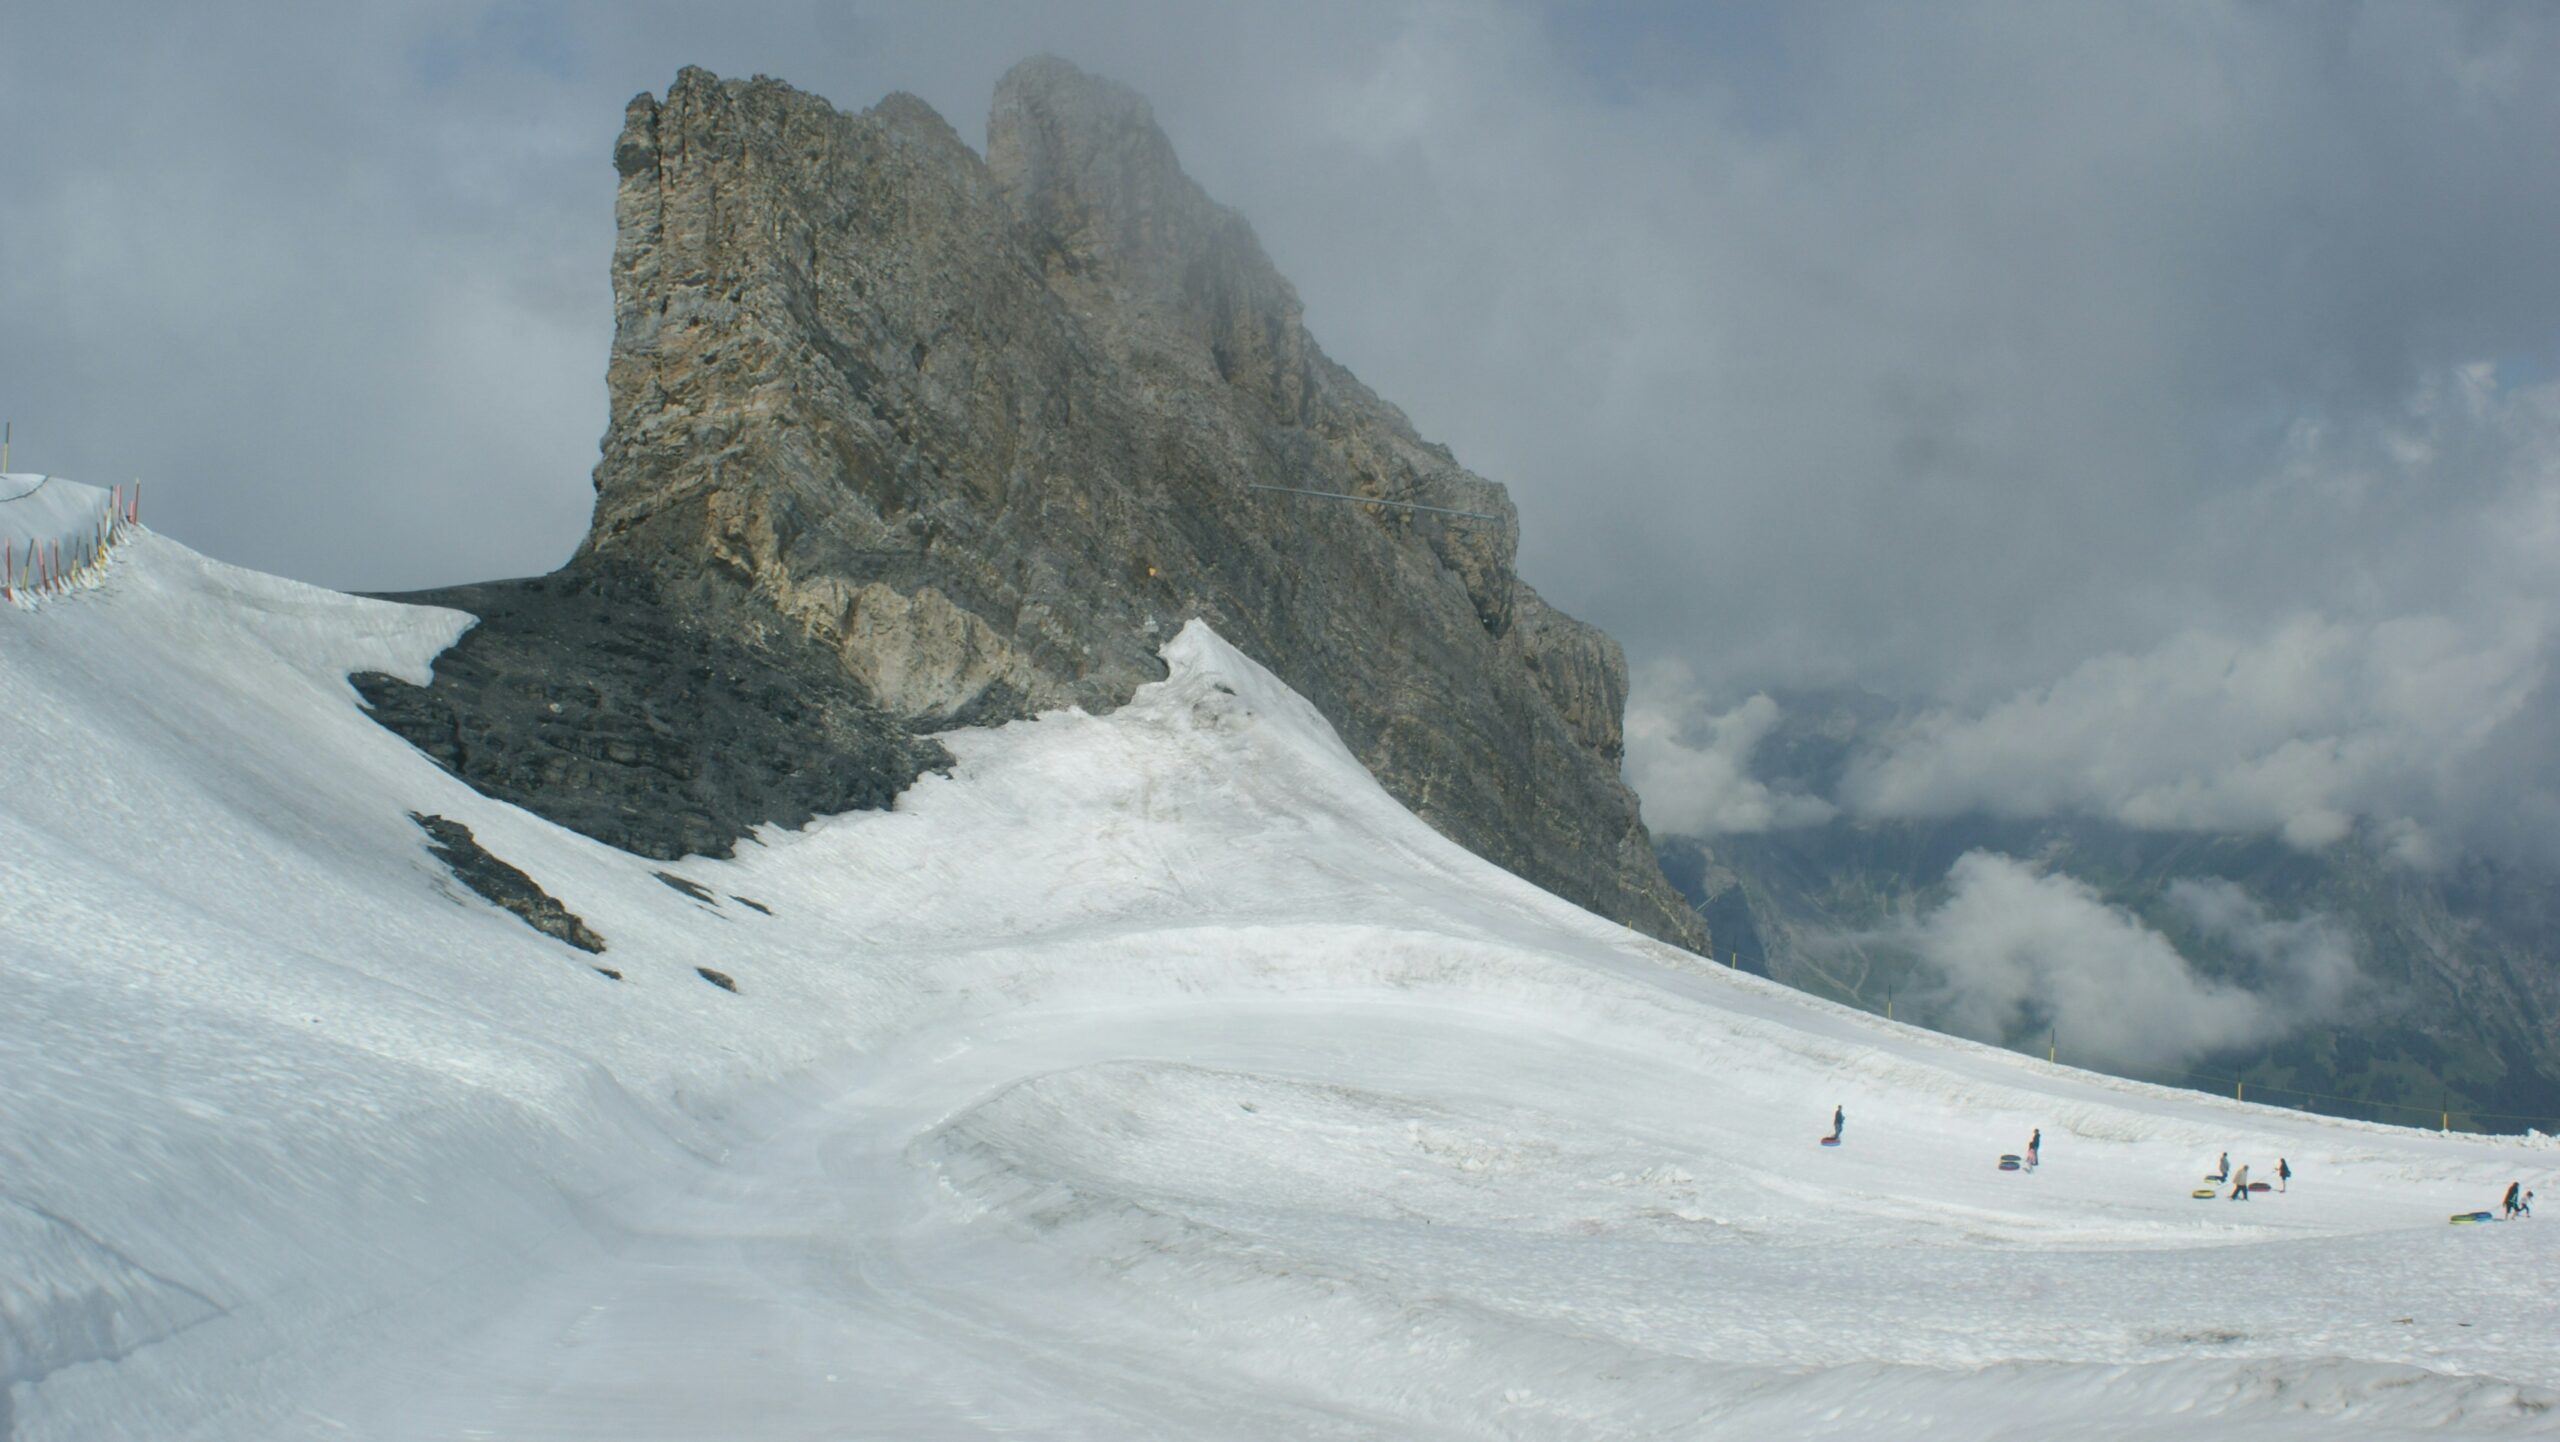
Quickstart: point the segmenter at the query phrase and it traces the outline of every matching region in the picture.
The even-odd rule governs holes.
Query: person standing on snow
[[[2503,1200],[2503,1216],[2512,1217],[2518,1213],[2520,1205],[2519,1200],[2520,1182],[2511,1182]]]
[[[2231,1199],[2248,1200],[2250,1196],[2248,1176],[2249,1168],[2245,1163],[2239,1169],[2233,1180],[2234,1184]]]
[[[2285,1158],[2280,1157],[2278,1171],[2280,1193],[2287,1190],[2291,1173],[2289,1168],[2289,1164]]]
[[[2026,1163],[2031,1169],[2037,1165],[2040,1146],[2041,1132],[2039,1127],[2032,1132],[2030,1141],[2026,1150]]]
[[[2529,1220],[2531,1214],[2531,1203],[2535,1194],[2529,1190],[2524,1193],[2519,1205],[2520,1214]]]
[[[2230,1160],[2226,1150],[2220,1154],[2217,1172],[2213,1178],[2217,1181],[2227,1181],[2230,1177]]]
[[[1843,1107],[1835,1104],[1835,1111],[1832,1137],[1836,1140],[1840,1139],[1843,1135],[1845,1124],[1845,1111]]]

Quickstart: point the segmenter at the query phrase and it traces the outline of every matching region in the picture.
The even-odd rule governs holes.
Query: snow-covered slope
[[[765,834],[736,860],[658,867],[476,796],[360,713],[346,671],[421,673],[465,618],[343,597],[227,568],[144,534],[89,592],[0,625],[0,1365],[12,1438],[2035,1437],[2546,1435],[2560,1429],[2560,1235],[2532,1224],[2446,1225],[2560,1159],[2545,1140],[2451,1138],[2301,1117],[2084,1075],[1835,1009],[1692,959],[1567,907],[1444,842],[1385,797],[1307,705],[1199,626],[1167,648],[1172,676],[1108,719],[1069,714],[947,738],[960,765],[881,812]],[[411,810],[455,819],[602,933],[602,956],[571,950],[468,892],[429,853]],[[2222,1149],[2264,1174],[2289,1157],[2296,1184],[2248,1203],[2188,1196]],[[1995,1170],[2041,1126],[2040,1171]],[[1815,1145],[1842,1104],[1847,1144]]]

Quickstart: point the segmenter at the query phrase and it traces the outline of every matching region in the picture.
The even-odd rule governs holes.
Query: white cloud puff
[[[1752,776],[1752,754],[1783,716],[1778,705],[1763,693],[1719,714],[1709,711],[1686,666],[1663,662],[1639,672],[1626,717],[1626,775],[1643,802],[1647,823],[1659,834],[1703,837],[1818,824],[1831,818],[1836,808],[1818,797],[1773,789]]]
[[[1926,981],[1912,1000],[1939,1026],[1988,1041],[2013,1040],[2026,1027],[2047,1023],[2073,1058],[2111,1068],[2156,1074],[2177,1070],[2218,1049],[2264,1042],[2332,1016],[2350,995],[2357,976],[2352,949],[2336,926],[2321,917],[2276,918],[2244,893],[2223,883],[2179,883],[2169,903],[2198,934],[2231,950],[2253,982],[2244,986],[2200,976],[2168,938],[2070,876],[2044,873],[2013,857],[1976,850],[1959,858],[1950,871],[1946,901],[1882,938],[1908,947],[1923,965]]]
[[[2417,825],[2408,815],[2445,790],[2448,768],[2458,767],[2524,706],[2542,682],[2544,644],[2539,623],[2517,624],[2500,634],[2476,635],[2441,617],[2402,618],[2364,626],[2299,615],[2252,639],[2189,631],[2142,655],[2106,655],[2083,663],[2057,682],[2021,693],[1972,716],[1937,710],[1907,724],[1857,761],[1842,784],[1842,800],[1854,813],[1878,817],[1925,817],[1976,811],[2019,818],[2077,811],[2155,829],[2272,830],[2306,850],[2334,843],[2365,813],[2392,819],[2404,834]]]

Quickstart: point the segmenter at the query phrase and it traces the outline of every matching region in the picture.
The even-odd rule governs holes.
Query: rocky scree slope
[[[1548,606],[1513,570],[1517,519],[1501,488],[1470,473],[1317,347],[1248,225],[1186,177],[1143,98],[1046,57],[1019,65],[998,86],[983,159],[924,103],[904,94],[852,115],[773,80],[732,81],[687,68],[664,98],[636,97],[619,140],[611,402],[592,531],[553,588],[587,596],[599,574],[746,666],[777,664],[856,689],[871,721],[836,734],[849,768],[903,782],[936,761],[906,738],[1072,704],[1104,712],[1162,673],[1156,649],[1195,615],[1311,699],[1387,789],[1446,835],[1561,896],[1669,940],[1703,947],[1704,927],[1664,880],[1619,765],[1626,665],[1614,641]],[[379,714],[428,710],[441,736],[478,729],[483,756],[524,754],[490,706],[522,685],[446,682],[488,648],[543,649],[542,606],[498,606],[478,587],[482,625],[439,665],[431,705],[371,682]],[[592,813],[518,764],[515,800],[611,840]],[[1256,491],[1253,484],[1301,487],[1485,513],[1484,522]],[[744,795],[696,829],[740,831],[766,817]],[[609,784],[612,769],[582,766],[583,785]]]

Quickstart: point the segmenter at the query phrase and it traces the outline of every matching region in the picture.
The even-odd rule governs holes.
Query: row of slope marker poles
[[[0,538],[0,603],[29,606],[41,597],[62,595],[93,582],[115,548],[139,527],[140,482],[129,487],[115,487],[86,537],[74,536],[66,554],[65,541],[29,538],[22,551],[13,539]],[[41,491],[51,478],[43,477],[30,489],[15,496],[0,497],[0,505],[29,498]],[[0,524],[5,524],[6,512],[0,512]]]

